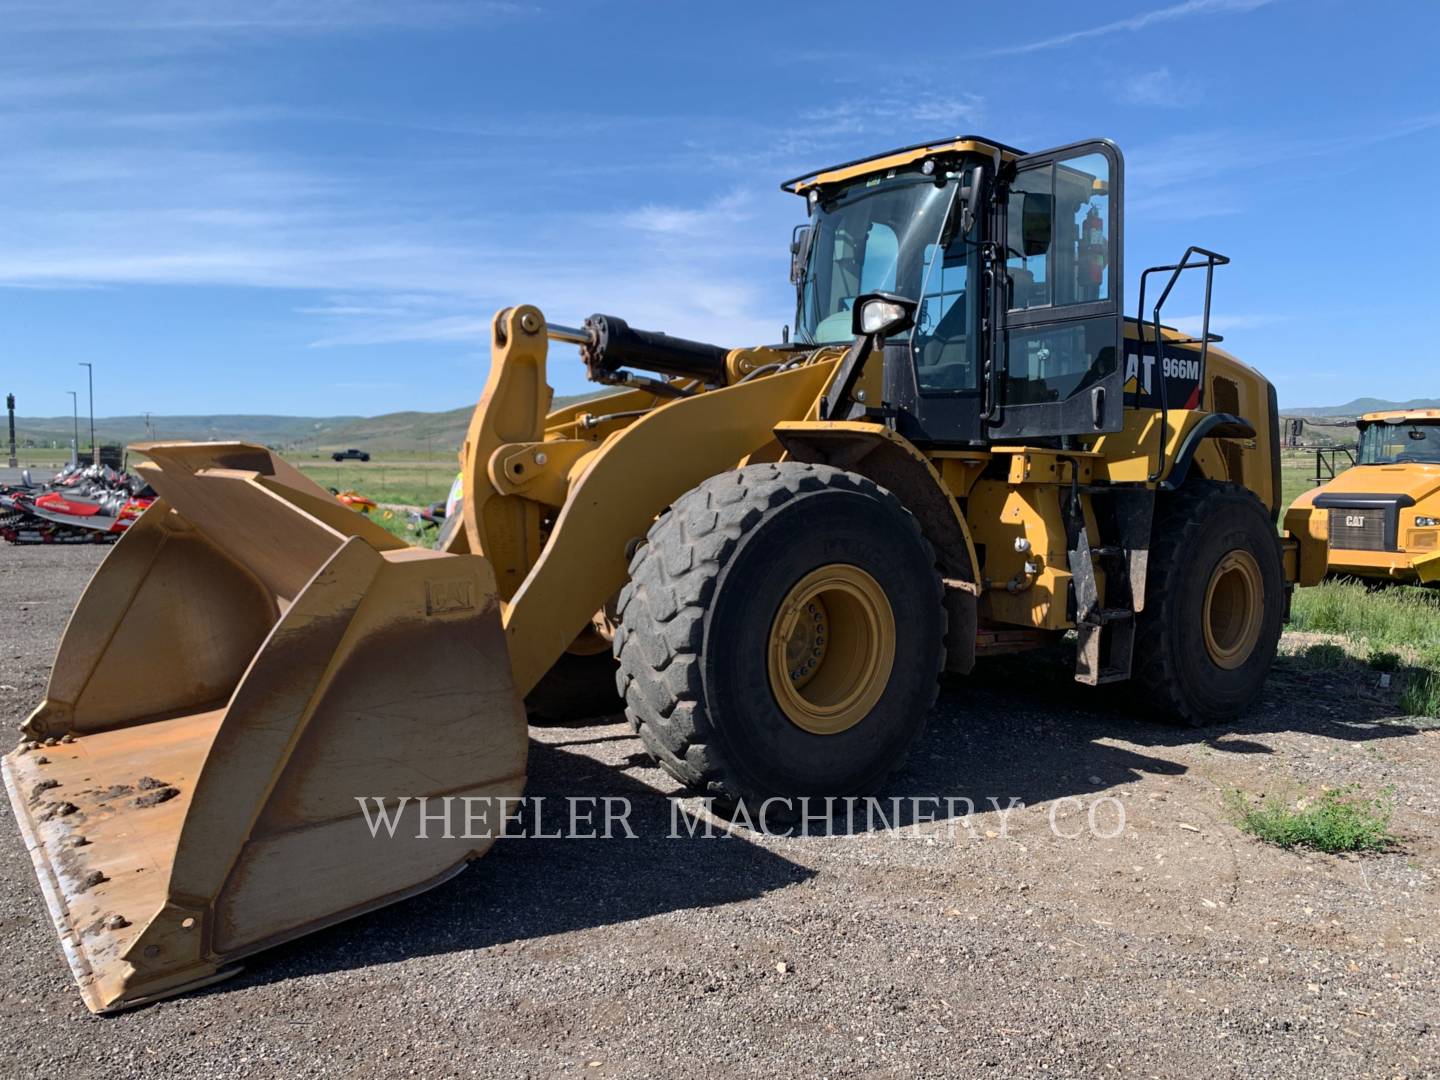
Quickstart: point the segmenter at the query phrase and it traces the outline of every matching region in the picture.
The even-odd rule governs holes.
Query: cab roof
[[[1023,156],[1025,152],[1010,146],[975,135],[964,135],[957,137],[907,146],[804,174],[782,183],[782,190],[803,195],[809,188],[840,182],[887,169],[901,167],[935,154],[976,152],[1010,161]]]
[[[1363,414],[1360,418],[1360,423],[1367,424],[1388,422],[1393,423],[1419,422],[1426,421],[1440,421],[1440,409],[1405,409],[1401,410],[1380,411]]]

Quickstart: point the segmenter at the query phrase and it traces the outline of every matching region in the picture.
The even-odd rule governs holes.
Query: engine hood
[[[1440,494],[1440,464],[1404,463],[1406,464],[1356,466],[1342,473],[1311,495],[1321,491],[1332,494],[1384,494],[1407,495],[1418,505],[1423,500]]]

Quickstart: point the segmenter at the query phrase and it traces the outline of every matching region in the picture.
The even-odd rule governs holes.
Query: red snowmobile
[[[142,479],[101,466],[64,470],[43,487],[32,484],[27,473],[21,486],[0,488],[0,537],[13,544],[64,543],[112,543],[154,502],[154,493]]]

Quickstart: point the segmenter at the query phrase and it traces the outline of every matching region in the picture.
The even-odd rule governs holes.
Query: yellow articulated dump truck
[[[599,315],[567,328],[522,303],[494,317],[491,368],[461,452],[461,506],[439,550],[412,549],[334,499],[269,451],[249,445],[158,443],[137,447],[159,499],[105,560],[68,623],[48,688],[3,773],[68,960],[89,1006],[100,1012],[175,993],[227,975],[240,957],[436,885],[485,852],[526,779],[525,697],[550,681],[602,678],[593,700],[619,692],[629,723],[665,770],[721,804],[875,792],[900,765],[926,722],[942,672],[968,673],[979,657],[1073,641],[1076,681],[1092,685],[1132,680],[1134,698],[1163,718],[1196,725],[1230,721],[1254,702],[1273,660],[1292,586],[1324,575],[1325,537],[1279,535],[1279,422],[1272,387],[1209,334],[1209,280],[1225,258],[1200,249],[1140,275],[1135,319],[1123,314],[1123,156],[1106,140],[1029,153],[975,136],[902,148],[786,182],[808,214],[791,241],[796,327],[781,344],[735,348],[682,340]],[[560,344],[615,395],[550,412],[550,343]],[[463,836],[419,838],[417,798],[470,797],[484,827]],[[1204,274],[1207,312],[1198,337],[1164,326],[1161,310],[1178,276]],[[360,801],[379,798],[400,824],[374,836]]]
[[[1397,583],[1440,585],[1440,409],[1414,409],[1368,413],[1358,420],[1358,446],[1353,466],[1298,498],[1286,514],[1286,525],[1297,534],[1327,545],[1329,573]]]

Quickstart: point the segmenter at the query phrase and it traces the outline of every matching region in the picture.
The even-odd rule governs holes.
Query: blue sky
[[[1440,160],[1440,4],[1421,0],[1362,5],[1334,0],[1185,0],[1173,3],[807,4],[413,0],[0,0],[0,389],[17,393],[22,415],[63,415],[93,360],[98,412],[354,414],[455,407],[478,395],[487,363],[489,318],[498,306],[531,301],[560,323],[603,310],[638,326],[731,345],[774,340],[793,314],[786,241],[803,208],[777,182],[811,168],[923,139],[974,131],[1033,150],[1094,135],[1115,138],[1128,157],[1127,297],[1139,270],[1200,242],[1234,258],[1217,279],[1214,322],[1232,350],[1270,376],[1289,406],[1440,394],[1437,353]],[[550,371],[559,392],[583,389],[574,352],[557,346]],[[1194,291],[1172,302],[1176,316],[1199,312]]]

